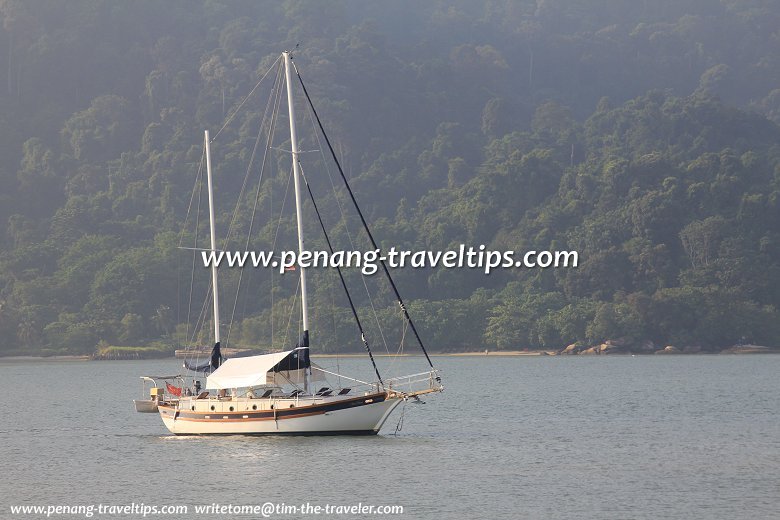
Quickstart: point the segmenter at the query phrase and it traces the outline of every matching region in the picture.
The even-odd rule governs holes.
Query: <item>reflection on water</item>
[[[139,374],[177,371],[178,361],[72,362],[0,362],[6,418],[0,425],[4,478],[0,480],[0,517],[8,514],[10,504],[171,503],[172,497],[188,504],[336,503],[403,504],[407,518],[772,518],[780,508],[780,406],[776,397],[780,356],[682,356],[658,358],[642,356],[601,358],[433,358],[443,370],[446,393],[426,398],[427,404],[406,406],[402,432],[393,436],[401,409],[393,415],[377,437],[177,437],[168,434],[157,415],[134,413],[132,400],[140,394]],[[367,378],[371,364],[361,359],[341,359],[341,371]],[[422,359],[407,358],[396,360],[397,371],[419,372]]]

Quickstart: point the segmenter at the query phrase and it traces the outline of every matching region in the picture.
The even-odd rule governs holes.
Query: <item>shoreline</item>
[[[554,355],[549,352],[543,351],[490,351],[487,353],[483,352],[432,353],[428,353],[432,357],[483,357],[488,356],[495,357],[518,356],[537,356]],[[96,359],[88,355],[61,355],[53,356],[16,355],[12,356],[0,356],[0,362],[7,361],[105,361],[101,359]],[[311,354],[311,358],[357,358],[366,357],[365,353],[354,353],[349,353],[337,354],[333,353]],[[423,357],[423,353],[405,353],[399,354],[375,353],[374,357],[382,358],[393,357]],[[180,359],[175,356],[168,356],[161,358],[138,358],[132,360],[173,359]]]
[[[466,352],[444,353],[428,353],[432,357],[468,357],[479,356],[483,357],[488,356],[539,356],[550,355],[545,351],[494,351],[486,353],[484,352]],[[323,354],[311,354],[311,358],[326,358],[347,357],[354,358],[367,356],[365,353],[348,353],[342,354],[327,353]],[[406,353],[398,354],[374,353],[373,357],[423,357],[423,353]]]
[[[524,351],[514,350],[512,351],[478,351],[458,352],[428,353],[432,357],[552,357],[562,355],[556,351]],[[15,362],[36,361],[45,362],[68,361],[106,361],[102,359],[98,359],[88,355],[61,355],[51,356],[15,355],[13,356],[0,356],[0,362]],[[737,352],[731,351],[685,353],[681,352],[674,354],[680,356],[745,355],[770,354],[780,354],[780,349],[769,349],[764,351]],[[311,358],[361,358],[366,356],[366,353],[336,353],[311,354]],[[423,353],[405,353],[399,354],[375,353],[374,357],[380,358],[397,357],[423,357]],[[625,352],[602,354],[611,357],[638,356],[643,357],[652,355],[654,353],[640,354]],[[167,356],[161,358],[157,357],[126,359],[110,359],[114,361],[124,361],[162,359],[180,359],[175,356]]]
[[[15,355],[11,356],[0,356],[0,362],[5,361],[83,361],[91,361],[93,356],[87,355],[64,355],[46,356],[24,355]]]

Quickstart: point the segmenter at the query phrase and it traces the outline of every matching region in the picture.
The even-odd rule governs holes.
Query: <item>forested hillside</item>
[[[430,350],[559,348],[574,342],[592,344],[611,339],[716,349],[743,341],[780,346],[780,4],[769,0],[546,0],[426,2],[215,1],[2,0],[0,6],[0,354],[91,353],[100,345],[172,347],[189,335],[208,286],[207,272],[196,270],[196,300],[187,311],[192,253],[178,249],[201,155],[203,129],[218,130],[282,51],[299,45],[295,57],[374,232],[383,245],[436,250],[471,244],[497,250],[578,250],[578,269],[510,269],[485,275],[469,270],[398,270],[393,273]],[[282,346],[294,301],[295,277],[250,273],[229,332],[231,345]],[[214,144],[219,234],[225,236],[237,201],[249,208],[254,196],[240,190],[266,101],[254,99]],[[363,347],[332,273],[313,273],[313,344],[320,350],[356,350]],[[400,317],[380,279],[371,279],[374,300],[369,300],[357,273],[348,273],[373,343],[398,349]],[[254,248],[270,247],[289,173],[281,165],[263,188]],[[340,219],[337,197],[322,170],[306,170],[342,248],[358,237],[358,223]],[[232,309],[238,272],[225,273],[224,307]],[[282,231],[293,233],[294,214],[282,220]],[[374,325],[387,323],[384,341]],[[206,325],[198,341],[210,343]],[[245,211],[237,227],[247,228]]]

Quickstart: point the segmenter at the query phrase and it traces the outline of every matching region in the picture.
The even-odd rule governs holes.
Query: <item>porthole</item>
[[[292,404],[291,403],[289,407],[291,408],[294,408],[294,405]]]
[[[212,410],[210,411],[214,411],[215,410],[215,406],[213,405],[212,404],[210,408]]]
[[[195,405],[191,406],[191,410],[194,411],[195,410],[195,406],[193,406]]]
[[[272,409],[274,409],[274,405],[272,403],[270,406],[270,409],[274,410]]]
[[[230,406],[229,409],[229,411],[232,411],[230,412],[234,411],[234,407],[232,406]]]
[[[257,405],[253,405],[252,408],[253,410],[257,410]]]

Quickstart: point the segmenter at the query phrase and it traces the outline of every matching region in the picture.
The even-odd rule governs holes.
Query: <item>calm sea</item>
[[[390,518],[433,519],[490,518],[597,519],[662,518],[745,519],[780,518],[780,355],[721,356],[433,358],[445,375],[446,393],[427,398],[425,405],[406,405],[402,431],[393,436],[402,409],[396,411],[378,437],[173,437],[155,414],[135,414],[131,400],[141,394],[139,375],[179,371],[177,360],[125,362],[0,362],[4,415],[0,425],[0,518],[36,518],[10,514],[12,505],[189,505],[189,518],[232,518],[236,515],[194,515],[195,505],[258,505],[267,502],[289,505],[401,505],[405,513]],[[389,359],[381,360],[387,372],[421,371],[426,367],[422,358],[405,358],[389,368]],[[364,359],[339,359],[343,373],[367,374],[370,364]],[[321,515],[278,514],[273,518],[314,518]],[[335,358],[319,362],[335,369]],[[64,515],[51,518],[81,518],[85,515]]]

